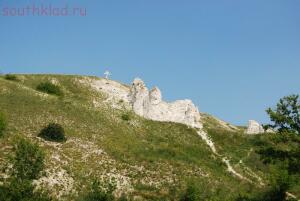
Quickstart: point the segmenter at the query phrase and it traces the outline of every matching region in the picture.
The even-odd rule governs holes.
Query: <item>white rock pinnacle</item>
[[[181,123],[197,128],[202,128],[202,125],[200,121],[200,114],[196,106],[192,102],[191,100],[179,100],[172,103],[163,102],[161,93],[159,89],[155,87],[149,92],[148,88],[147,88],[142,80],[136,77],[133,82],[131,88],[129,98],[130,96],[130,102],[135,113],[146,118],[159,121],[167,121]]]

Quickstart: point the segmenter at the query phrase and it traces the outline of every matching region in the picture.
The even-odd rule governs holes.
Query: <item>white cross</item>
[[[107,69],[104,73],[106,79],[109,79],[109,77],[111,74]]]

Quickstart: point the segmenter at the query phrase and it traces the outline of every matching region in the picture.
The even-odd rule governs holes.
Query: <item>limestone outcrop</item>
[[[247,129],[245,133],[248,134],[258,134],[263,133],[265,132],[263,128],[257,121],[253,120],[249,120]]]
[[[202,125],[200,121],[200,114],[196,106],[192,102],[191,100],[180,100],[170,103],[168,103],[162,100],[162,96],[159,88],[155,87],[149,91],[142,80],[138,78],[134,79],[134,80],[130,89],[129,100],[133,110],[135,113],[146,118],[159,121],[167,121],[181,123],[197,128],[202,128]]]

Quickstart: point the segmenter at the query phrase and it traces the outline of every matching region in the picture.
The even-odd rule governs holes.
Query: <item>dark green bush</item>
[[[43,151],[41,150],[40,149],[38,145],[32,143],[28,140],[23,139],[19,139],[16,144],[15,149],[15,156],[13,160],[13,174],[17,179],[24,180],[30,180],[37,179],[40,174],[41,171],[44,167],[44,160],[45,156]]]
[[[6,74],[4,78],[7,80],[16,81],[18,80],[16,75],[10,74]]]
[[[63,128],[60,124],[52,123],[51,122],[48,126],[42,129],[38,136],[41,137],[46,140],[51,141],[58,142],[62,142],[66,141],[65,132]]]
[[[59,96],[63,95],[63,94],[59,86],[56,85],[51,83],[52,82],[43,82],[41,83],[35,88],[39,91],[44,92],[50,94],[56,95]]]
[[[6,127],[6,123],[4,115],[0,112],[0,137],[2,137],[4,133],[4,131]]]
[[[128,113],[123,113],[125,114],[122,114],[121,118],[123,119],[121,120],[128,121],[130,120],[130,114]]]

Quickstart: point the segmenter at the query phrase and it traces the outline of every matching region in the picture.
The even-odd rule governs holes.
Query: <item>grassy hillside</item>
[[[8,80],[0,76],[0,109],[6,116],[8,127],[4,135],[0,140],[0,164],[2,172],[0,178],[3,182],[5,173],[9,166],[8,158],[12,153],[12,147],[16,136],[22,136],[38,143],[46,152],[46,169],[43,178],[38,181],[39,185],[50,190],[50,192],[61,200],[72,200],[89,186],[94,178],[102,179],[103,181],[114,180],[117,185],[116,195],[124,193],[137,199],[152,200],[158,199],[167,200],[177,199],[188,181],[193,180],[203,193],[203,197],[214,197],[214,200],[231,200],[241,192],[245,192],[261,188],[258,177],[262,178],[267,183],[266,167],[260,161],[258,156],[253,150],[253,137],[245,136],[242,130],[230,130],[220,127],[217,121],[206,115],[203,119],[205,128],[215,143],[220,154],[228,156],[237,170],[250,178],[252,182],[239,179],[227,172],[226,166],[222,163],[221,156],[214,155],[206,144],[197,134],[195,130],[181,124],[153,121],[144,119],[126,110],[113,109],[105,100],[106,96],[79,81],[86,78],[82,76],[52,75],[18,75],[16,80]],[[66,132],[67,141],[63,143],[50,142],[37,137],[41,129],[51,122],[62,124]],[[35,90],[40,83],[46,81],[52,82],[59,86],[63,93],[62,96],[51,95]],[[90,79],[100,79],[91,76]],[[123,118],[125,113],[129,118]]]

